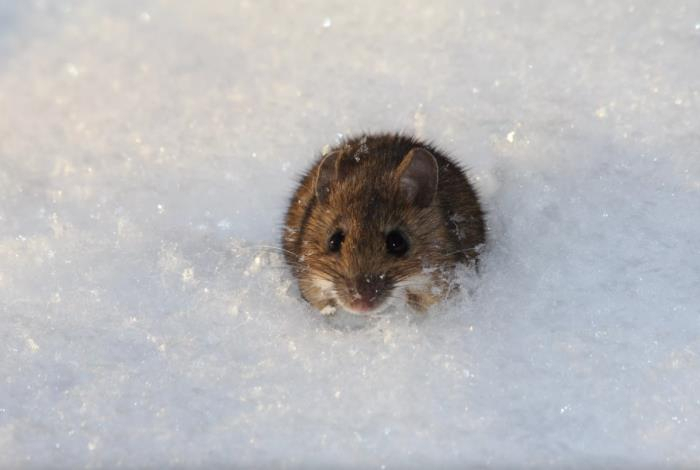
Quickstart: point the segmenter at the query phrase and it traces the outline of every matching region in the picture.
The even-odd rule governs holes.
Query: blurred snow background
[[[697,1],[644,2],[518,1],[423,2],[30,1],[0,1],[0,467],[259,465],[339,464],[389,468],[427,464],[536,465],[700,465],[700,6]],[[401,311],[368,320],[324,319],[303,302],[275,247],[287,199],[298,175],[324,145],[361,130],[403,130],[433,140],[469,167],[489,211],[490,245],[472,296],[462,294],[424,317]]]

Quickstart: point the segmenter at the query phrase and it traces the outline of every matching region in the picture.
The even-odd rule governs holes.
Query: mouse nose
[[[387,285],[386,276],[382,274],[364,274],[356,277],[354,282],[356,294],[356,302],[360,305],[371,308],[377,300],[381,298],[383,295]]]

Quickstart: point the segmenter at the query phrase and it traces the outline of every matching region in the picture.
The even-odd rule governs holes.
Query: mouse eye
[[[341,230],[337,230],[328,240],[328,248],[330,252],[338,252],[340,249],[345,237],[343,232]]]
[[[401,256],[407,252],[409,248],[408,242],[405,236],[400,232],[395,230],[388,233],[386,237],[386,245],[388,253],[397,256]]]

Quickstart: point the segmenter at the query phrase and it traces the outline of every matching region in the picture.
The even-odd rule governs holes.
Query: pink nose
[[[352,308],[359,311],[367,311],[373,309],[380,302],[384,295],[387,285],[387,283],[384,275],[359,275],[354,280],[354,290],[356,294],[351,304]]]
[[[365,300],[361,298],[351,302],[350,307],[356,311],[365,312],[372,310],[375,306],[374,302]]]

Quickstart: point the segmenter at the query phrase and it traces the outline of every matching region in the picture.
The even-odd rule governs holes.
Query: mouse
[[[323,314],[332,314],[341,309],[350,313],[366,315],[377,313],[390,306],[407,306],[418,312],[424,312],[455,290],[454,273],[459,264],[475,267],[486,240],[485,214],[476,191],[462,166],[432,144],[404,134],[380,133],[353,136],[326,150],[301,177],[286,212],[281,242],[285,260],[298,284],[302,297]]]

